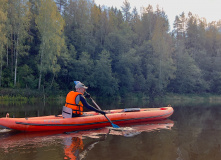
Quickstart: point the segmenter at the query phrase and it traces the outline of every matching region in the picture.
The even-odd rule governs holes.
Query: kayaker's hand
[[[88,93],[86,93],[85,98],[89,98],[87,99],[91,98],[90,94]]]

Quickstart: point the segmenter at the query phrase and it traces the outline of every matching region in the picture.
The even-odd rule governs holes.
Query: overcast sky
[[[135,5],[137,9],[139,12],[141,7],[147,7],[149,4],[153,6],[155,12],[157,4],[159,5],[160,9],[164,8],[163,9],[168,17],[170,25],[171,28],[174,27],[172,25],[175,19],[175,15],[180,15],[183,11],[187,17],[187,15],[189,11],[193,13],[193,14],[197,14],[200,18],[202,17],[206,18],[207,22],[217,21],[221,20],[221,0],[128,0],[128,3],[129,1],[131,8],[131,12]],[[118,8],[119,10],[123,4],[124,0],[94,0],[97,5],[104,5],[109,7],[113,6]]]

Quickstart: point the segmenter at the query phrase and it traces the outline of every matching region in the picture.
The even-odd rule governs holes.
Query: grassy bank
[[[17,102],[22,103],[34,103],[38,101],[51,102],[61,103],[61,104],[65,102],[65,97],[67,93],[60,92],[54,93],[46,93],[38,90],[22,89],[0,88],[0,103],[13,103]],[[154,102],[161,104],[170,104],[174,106],[184,104],[182,105],[195,104],[219,103],[221,104],[221,95],[205,94],[178,94],[168,93],[163,96],[159,97],[155,97]],[[131,93],[124,97],[116,97],[110,98],[100,97],[101,99],[105,101],[107,99],[113,101],[117,101],[120,103],[121,101],[134,100],[139,102],[143,101],[147,102],[151,102],[151,101],[148,96],[146,96],[142,94]],[[92,95],[92,97],[96,99],[96,97]]]
[[[166,94],[165,96],[160,98],[156,98],[155,102],[156,101],[160,101],[165,103],[166,104],[171,104],[173,106],[202,106],[216,104],[221,104],[221,95],[205,94],[171,94]]]
[[[0,88],[0,96],[3,97],[20,97],[18,96],[23,97],[28,97],[26,98],[35,97],[42,97],[42,93],[43,93],[42,91],[27,89],[21,89],[5,88]]]
[[[186,95],[180,94],[166,94],[163,98],[163,99],[168,100],[173,100],[188,101],[202,101],[217,102],[221,102],[221,95],[205,94],[184,94]]]
[[[63,101],[65,97],[62,96],[62,94],[56,93],[46,93],[38,90],[22,89],[3,88],[0,88],[0,103],[12,103],[16,102],[29,103],[34,103],[37,101],[56,101],[54,100],[58,101],[56,102]]]

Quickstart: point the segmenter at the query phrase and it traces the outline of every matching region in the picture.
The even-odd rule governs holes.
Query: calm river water
[[[87,160],[221,160],[221,103],[212,103],[208,102],[198,103],[176,103],[170,102],[174,109],[174,113],[169,119],[162,121],[158,121],[146,123],[132,124],[133,130],[123,131],[116,131],[105,128],[94,130],[76,132],[60,133],[53,132],[47,133],[22,133],[10,132],[5,129],[0,129],[0,160],[61,160],[65,159],[72,160],[78,160],[82,159]],[[37,116],[55,114],[60,114],[62,105],[60,104],[40,104],[14,104],[0,105],[0,117],[3,117],[9,111],[10,116],[19,117]],[[166,103],[150,104],[143,102],[124,103],[124,102],[111,103],[111,104],[99,102],[102,109],[108,109],[102,106],[110,106],[110,108],[145,107],[159,107],[167,105]]]

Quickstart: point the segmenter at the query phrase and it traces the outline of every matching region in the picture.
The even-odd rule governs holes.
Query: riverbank
[[[189,102],[189,104],[200,103],[221,103],[221,95],[205,94],[180,94],[168,93],[163,96],[156,97],[154,98],[156,99],[152,100],[147,96],[138,94],[131,95],[123,98],[119,97],[115,97],[111,99],[118,99],[118,102],[128,100],[132,100],[132,99],[138,102],[147,101],[145,102],[150,101],[149,102],[153,101],[156,103],[176,105],[179,104],[179,105],[183,103],[183,104],[187,105]],[[63,103],[65,102],[65,98],[66,92],[64,94],[61,90],[61,92],[53,93],[46,93],[38,90],[22,89],[1,88],[0,89],[0,102],[3,103],[5,102],[10,103],[18,102],[29,103],[34,103],[38,101],[44,101],[49,102],[53,101],[57,103]],[[105,100],[105,99],[110,100],[110,97],[107,98],[103,97],[101,98]],[[95,95],[92,97],[96,99]]]
[[[24,89],[20,89],[4,88],[0,88],[0,103],[4,103],[5,104],[18,102],[21,103],[34,103],[38,101],[56,101],[57,103],[60,101],[64,102],[65,97],[61,95],[66,95],[62,93],[46,93],[42,91],[36,90]]]
[[[154,100],[157,102],[162,102],[166,104],[171,104],[173,106],[203,106],[207,104],[221,104],[221,95],[207,94],[184,94],[186,95],[181,94],[177,94],[169,93],[171,94],[167,94],[163,97],[157,98]]]

